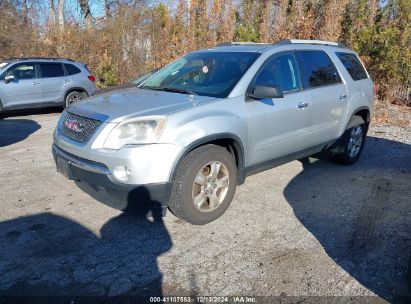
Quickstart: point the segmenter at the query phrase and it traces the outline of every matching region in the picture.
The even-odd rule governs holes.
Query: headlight
[[[159,139],[164,128],[166,124],[166,118],[162,117],[146,117],[137,119],[125,121],[114,128],[109,134],[104,144],[104,148],[111,149],[119,149],[125,145],[133,144],[137,144],[154,143]]]

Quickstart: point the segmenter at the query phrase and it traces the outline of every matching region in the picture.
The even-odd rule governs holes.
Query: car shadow
[[[41,126],[36,122],[32,120],[26,119],[11,119],[9,120],[0,120],[0,147],[3,147],[17,143],[22,141],[41,128]]]
[[[62,111],[62,107],[45,107],[41,108],[26,109],[12,110],[8,110],[4,112],[0,112],[0,121],[3,119],[7,118],[23,116],[37,115],[42,114],[46,114],[61,113]]]
[[[76,296],[129,296],[134,301],[148,301],[148,296],[162,296],[162,275],[157,264],[157,258],[172,248],[172,241],[161,216],[154,213],[151,218],[145,213],[123,213],[105,223],[97,234],[73,220],[51,213],[43,213],[14,219],[0,223],[0,296],[50,296],[67,297],[67,301]],[[153,201],[153,206],[156,207],[157,202]]]
[[[357,281],[377,295],[395,303],[411,303],[411,207],[410,203],[411,169],[411,145],[380,138],[368,137],[362,156],[354,166],[338,166],[323,159],[328,157],[321,155],[300,160],[303,165],[303,171],[289,182],[284,191],[284,195],[298,219],[305,227],[321,244],[330,258]]]

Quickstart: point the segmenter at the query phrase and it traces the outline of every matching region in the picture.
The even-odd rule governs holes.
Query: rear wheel
[[[367,131],[367,127],[363,118],[359,116],[353,116],[350,120],[347,128],[337,145],[332,151],[332,158],[335,162],[346,165],[350,165],[356,162],[359,158],[363,149],[364,144]]]
[[[88,96],[87,93],[76,91],[72,91],[74,92],[70,92],[66,97],[65,101],[65,105],[66,107],[73,103],[77,102],[82,99],[87,97]]]
[[[224,213],[230,204],[234,195],[237,184],[237,169],[234,158],[225,148],[214,145],[207,145],[194,150],[185,156],[177,171],[176,178],[171,197],[169,207],[173,214],[182,219],[193,224],[202,225],[217,219]]]

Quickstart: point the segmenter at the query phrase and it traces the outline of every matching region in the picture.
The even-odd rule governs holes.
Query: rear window
[[[351,53],[337,52],[336,53],[336,54],[354,81],[360,80],[369,78],[364,68],[356,55]]]
[[[341,79],[333,63],[329,57],[325,52],[321,51],[310,51],[297,51],[298,56],[302,74],[302,81],[305,88],[311,88],[340,83]]]
[[[81,73],[81,70],[75,66],[71,64],[65,64],[65,67],[67,71],[68,75],[73,75]]]
[[[41,71],[41,75],[43,78],[56,77],[61,77],[65,75],[63,68],[61,64],[53,63],[41,63],[40,65]]]

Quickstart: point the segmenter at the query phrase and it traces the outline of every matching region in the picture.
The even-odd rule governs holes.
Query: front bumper
[[[61,134],[57,128],[53,135],[54,145],[65,152],[73,155],[79,158],[87,160],[87,163],[94,163],[103,164],[109,172],[102,172],[107,175],[112,174],[120,165],[130,170],[130,174],[127,180],[117,180],[122,183],[132,185],[160,183],[168,183],[172,178],[172,171],[184,148],[174,144],[167,144],[161,143],[155,144],[139,145],[127,147],[117,150],[109,150],[103,148],[103,144],[112,126],[106,122],[87,143],[83,145],[76,142],[72,141]]]
[[[53,144],[52,149],[53,155],[58,171],[62,172],[69,179],[74,180],[81,189],[97,200],[114,208],[127,211],[142,210],[144,212],[161,208],[166,208],[171,194],[172,186],[172,182],[154,183],[133,185],[120,183],[115,180],[110,171],[104,164],[88,160],[74,155],[65,151]]]

